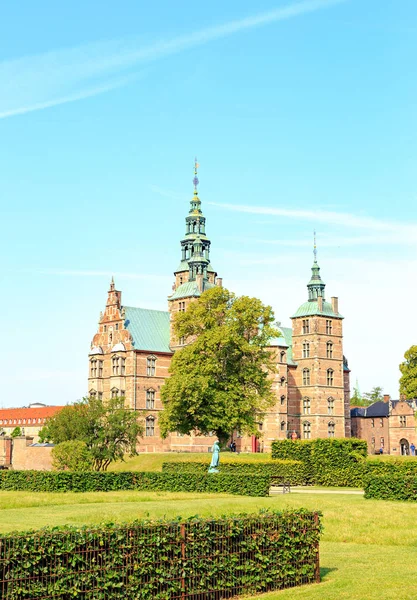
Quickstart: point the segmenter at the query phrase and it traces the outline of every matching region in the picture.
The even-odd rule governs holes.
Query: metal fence
[[[318,513],[296,511],[292,513],[271,513],[213,520],[195,519],[187,521],[150,523],[138,522],[128,525],[111,525],[96,529],[84,528],[80,529],[50,530],[0,537],[0,588],[2,600],[218,600],[244,594],[265,592],[320,581],[319,554],[320,521]]]

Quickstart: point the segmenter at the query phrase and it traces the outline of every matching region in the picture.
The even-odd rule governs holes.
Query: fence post
[[[318,537],[316,544],[316,554],[315,575],[315,579],[316,583],[320,583],[321,579],[320,574],[320,565],[319,544],[319,539]],[[314,513],[314,521],[317,532],[319,529],[319,517],[318,513]]]
[[[182,600],[186,599],[186,593],[185,570],[186,545],[186,534],[185,523],[181,523],[180,527],[181,543],[182,566],[182,572],[181,583],[182,591],[181,596]]]

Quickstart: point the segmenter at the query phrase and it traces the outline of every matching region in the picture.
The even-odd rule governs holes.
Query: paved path
[[[340,490],[312,489],[311,490],[307,489],[299,489],[296,487],[291,487],[291,493],[319,494],[339,494],[362,495],[364,494],[363,490]],[[272,487],[269,495],[278,495],[283,493],[281,487]]]

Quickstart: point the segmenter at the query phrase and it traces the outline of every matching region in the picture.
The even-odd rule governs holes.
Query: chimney
[[[217,277],[215,282],[217,286],[222,287],[222,278]]]
[[[386,404],[387,403],[390,401],[390,395],[388,394],[384,394],[383,396],[383,400]]]
[[[318,309],[321,313],[323,310],[323,298],[322,296],[318,296],[317,300],[318,302]]]
[[[334,313],[338,314],[339,311],[338,306],[338,297],[331,297],[331,301],[332,309]]]
[[[203,292],[203,275],[201,274],[197,274],[196,277],[196,281],[198,288],[200,292]]]

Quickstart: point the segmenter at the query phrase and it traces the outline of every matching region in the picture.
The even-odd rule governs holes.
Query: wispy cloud
[[[0,102],[0,119],[71,102],[103,93],[127,83],[129,78],[113,79],[123,71],[135,69],[139,66],[243,31],[304,15],[339,4],[346,0],[304,0],[272,10],[222,24],[168,40],[160,40],[145,46],[138,39],[110,41],[84,45],[0,62],[0,87],[2,91]]]
[[[314,223],[323,223],[335,226],[352,227],[350,228],[378,231],[382,234],[390,232],[396,235],[412,235],[417,236],[417,224],[383,220],[372,217],[343,212],[319,210],[291,209],[260,206],[242,205],[225,203],[209,202],[205,203],[226,210],[242,213],[267,215],[307,221]]]

